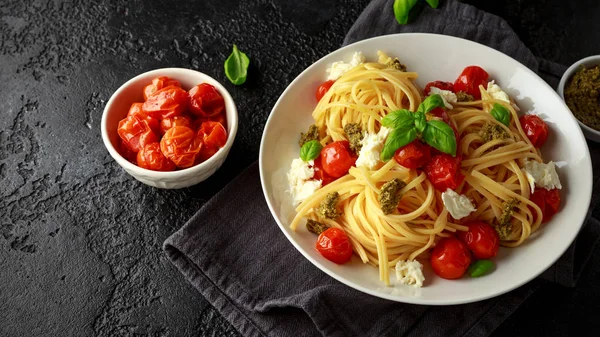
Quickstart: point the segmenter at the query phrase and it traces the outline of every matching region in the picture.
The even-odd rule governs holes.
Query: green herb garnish
[[[249,64],[249,59],[246,54],[240,51],[234,43],[232,52],[226,60],[224,64],[225,73],[228,79],[235,85],[239,85],[243,84],[246,80],[247,75],[247,71]]]
[[[393,5],[393,9],[394,13],[396,19],[399,24],[406,24],[419,14],[423,7],[418,0],[395,0]],[[439,0],[424,0],[430,7],[436,9],[439,5]]]
[[[493,108],[490,112],[491,115],[498,121],[507,126],[509,126],[511,118],[510,112],[503,105],[496,103],[494,103]]]
[[[482,276],[486,274],[494,268],[494,262],[490,260],[478,260],[470,265],[467,271],[471,277],[478,277]]]
[[[303,161],[308,162],[306,161],[312,160],[318,157],[322,148],[322,146],[320,142],[316,140],[312,140],[307,142],[301,147],[300,153],[300,157]]]
[[[423,136],[423,140],[428,144],[442,152],[456,156],[456,150],[457,146],[454,132],[450,126],[446,123],[442,121],[438,120],[430,120],[427,124],[422,134]]]

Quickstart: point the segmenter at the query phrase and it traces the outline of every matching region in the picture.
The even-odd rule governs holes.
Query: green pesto
[[[306,227],[308,231],[317,235],[319,235],[330,227],[317,221],[311,219],[307,219]]]
[[[502,139],[506,139],[510,138],[509,133],[501,126],[496,123],[486,123],[483,127],[480,132],[480,136],[487,142],[494,140]]]
[[[305,143],[306,143],[313,140],[319,140],[319,132],[317,126],[313,124],[309,128],[307,132],[308,133],[301,133],[299,144],[301,148]]]
[[[407,67],[398,60],[398,58],[394,58],[386,63],[386,67],[402,71],[402,72],[406,72],[407,71]]]
[[[507,240],[510,236],[512,229],[511,219],[513,215],[515,209],[521,202],[515,198],[504,202],[503,201],[502,208],[502,213],[495,228],[498,233],[501,240]]]
[[[358,123],[349,123],[344,126],[344,132],[345,132],[349,142],[351,150],[358,154],[362,146],[361,142],[363,138],[361,127]]]
[[[564,94],[565,100],[570,109],[576,117],[579,120],[588,126],[600,131],[600,66],[596,66],[588,69],[584,68],[576,73],[566,87]]]
[[[406,186],[405,182],[397,178],[396,178],[385,183],[381,188],[381,192],[379,196],[379,200],[382,210],[384,214],[390,214],[394,212],[397,208],[399,202],[401,198],[400,190]]]
[[[340,213],[337,209],[337,202],[339,198],[338,192],[332,192],[327,194],[327,196],[321,202],[317,210],[317,212],[321,217],[330,219],[334,219],[338,217]]]
[[[473,96],[462,91],[458,91],[460,92],[456,93],[458,103],[459,102],[470,102],[474,101],[474,97]]]

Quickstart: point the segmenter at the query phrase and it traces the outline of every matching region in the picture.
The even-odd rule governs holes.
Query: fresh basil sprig
[[[224,64],[225,73],[228,79],[235,85],[240,85],[246,82],[247,75],[247,71],[249,64],[249,59],[246,54],[240,51],[234,43],[232,52],[226,60]]]
[[[478,277],[482,276],[486,274],[494,268],[494,262],[490,260],[478,260],[470,265],[467,271],[471,277]]]
[[[509,126],[511,118],[510,112],[502,105],[498,103],[494,103],[493,108],[490,112],[491,115],[498,121],[502,123],[507,126]]]
[[[435,120],[427,121],[425,114],[436,108],[445,106],[443,99],[439,94],[428,96],[419,106],[417,112],[413,113],[405,109],[395,111],[385,116],[382,120],[382,126],[393,129],[388,136],[380,156],[384,162],[392,158],[396,150],[408,144],[419,137],[426,143],[442,152],[455,156],[457,147],[455,134],[451,127],[443,121]]]
[[[312,140],[308,142],[307,142],[301,147],[300,154],[300,158],[304,161],[306,162],[317,158],[321,152],[322,146],[320,142],[316,140]]]
[[[394,13],[396,19],[399,24],[407,24],[412,18],[417,16],[424,7],[418,3],[418,0],[395,0],[393,5],[393,9]],[[424,0],[430,7],[436,9],[439,5],[439,0]]]

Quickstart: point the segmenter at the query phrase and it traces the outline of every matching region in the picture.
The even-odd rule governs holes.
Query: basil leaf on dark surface
[[[390,113],[383,118],[381,122],[384,127],[393,128],[400,128],[412,126],[414,125],[414,114],[408,110],[404,109],[400,109],[402,110],[397,110]]]
[[[388,136],[386,140],[385,144],[380,156],[383,161],[387,161],[391,159],[397,149],[408,144],[417,138],[417,132],[416,127],[412,126],[410,127],[398,128],[393,130]]]
[[[424,129],[425,131],[427,121],[426,120],[425,114],[421,111],[417,111],[414,115],[415,125],[416,128],[419,133],[423,133]]]
[[[498,121],[507,126],[509,126],[511,118],[510,112],[503,105],[496,103],[494,103],[493,108],[490,112],[491,115]]]
[[[457,147],[456,140],[454,132],[450,126],[446,123],[442,121],[436,120],[430,120],[427,124],[425,129],[423,133],[423,139],[426,143],[442,152],[455,156]]]
[[[478,277],[482,276],[486,274],[494,268],[494,262],[490,260],[478,260],[470,265],[467,271],[471,277]]]
[[[305,143],[301,148],[300,153],[300,157],[303,161],[308,162],[306,161],[312,160],[318,157],[321,151],[322,147],[321,143],[319,141],[315,140],[311,140],[311,141]]]
[[[432,110],[439,107],[445,108],[445,104],[443,98],[438,94],[434,94],[429,96],[419,105],[417,112],[418,111],[420,111],[424,113],[427,113]]]
[[[409,14],[410,10],[414,7],[418,0],[395,0],[393,5],[393,9],[394,13],[396,19],[399,24],[407,24],[409,20]]]
[[[247,71],[249,64],[249,59],[246,54],[240,51],[234,43],[232,52],[226,60],[224,64],[225,73],[228,79],[235,85],[239,85],[243,84],[246,80],[247,75]]]
[[[430,6],[430,7],[435,9],[436,8],[439,6],[439,0],[425,0]]]

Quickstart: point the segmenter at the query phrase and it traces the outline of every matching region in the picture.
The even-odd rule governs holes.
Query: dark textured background
[[[313,0],[301,2],[281,0],[242,2],[232,0],[188,1],[132,1],[0,0],[0,336],[237,336],[237,332],[182,277],[160,251],[163,240],[182,225],[208,199],[257,157],[262,129],[272,105],[288,83],[308,65],[339,47],[345,34],[368,1]],[[241,121],[237,139],[224,166],[210,179],[194,187],[177,191],[157,190],[137,182],[120,169],[102,145],[99,122],[105,102],[120,85],[137,74],[158,67],[185,67],[203,71],[225,84],[238,104]],[[535,54],[567,65],[581,57],[600,53],[598,44],[590,43],[590,37],[600,31],[600,7],[597,0],[577,1],[467,1],[505,18]],[[600,312],[600,267],[600,250],[596,250],[576,289],[544,284],[495,334],[554,336],[567,336],[579,327],[587,327],[591,336],[600,326],[595,313]],[[222,65],[233,43],[248,54],[252,64],[247,84],[236,88],[225,79]]]

